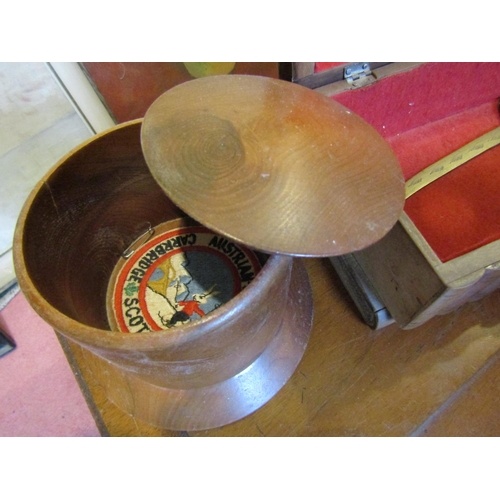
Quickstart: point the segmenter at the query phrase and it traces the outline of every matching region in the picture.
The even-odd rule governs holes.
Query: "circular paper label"
[[[254,252],[227,239],[202,226],[191,225],[180,219],[172,230],[172,222],[157,226],[153,237],[139,248],[127,259],[121,258],[112,275],[108,291],[108,319],[112,328],[125,332],[142,332],[164,330],[196,320],[210,313],[235,296],[251,282],[261,267]]]

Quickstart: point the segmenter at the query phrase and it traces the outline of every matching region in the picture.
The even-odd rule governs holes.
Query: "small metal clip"
[[[151,225],[148,221],[149,228],[142,234],[137,238],[123,251],[122,256],[125,259],[127,259],[133,255],[137,249],[151,239],[155,232],[154,227],[153,229]]]

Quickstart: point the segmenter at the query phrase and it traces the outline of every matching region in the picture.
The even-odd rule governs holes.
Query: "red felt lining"
[[[334,95],[333,98],[361,116],[371,124],[386,138],[401,134],[407,131],[456,114],[494,100],[500,97],[500,63],[428,63],[406,72],[382,79],[372,85]]]
[[[316,62],[315,65],[314,71],[315,73],[319,73],[336,67],[341,66],[349,63],[343,62]]]
[[[407,199],[404,209],[443,263],[500,238],[500,206],[499,199],[500,173],[500,147],[496,146],[449,173]]]
[[[372,124],[391,145],[400,162],[406,179],[476,138],[500,125],[497,103],[500,96],[500,63],[429,63],[407,72],[383,79],[373,85],[333,96],[337,100]],[[500,146],[465,164],[415,194],[406,201],[405,210],[443,263],[500,238],[500,201],[498,195],[500,180]]]
[[[406,181],[412,177],[420,171],[480,136],[500,125],[500,116],[497,110],[497,100],[466,110],[455,115],[414,128],[402,134],[386,138],[400,162]]]

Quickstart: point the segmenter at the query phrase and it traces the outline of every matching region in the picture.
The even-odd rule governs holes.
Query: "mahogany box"
[[[500,95],[500,63],[492,62],[452,63],[295,63],[293,81],[329,96],[358,114],[375,127],[391,146],[401,165],[407,186],[407,193],[404,210],[394,228],[378,242],[365,249],[332,260],[361,310],[372,297],[379,306],[373,305],[367,316],[375,329],[392,317],[404,330],[417,327],[435,315],[451,312],[466,302],[479,299],[500,286],[500,200],[498,194],[500,183],[500,147],[495,145],[500,137],[498,99]],[[408,187],[429,166],[445,169],[458,160],[458,165],[409,197]],[[480,149],[475,157],[466,161],[464,150]],[[490,141],[479,139],[488,132]]]

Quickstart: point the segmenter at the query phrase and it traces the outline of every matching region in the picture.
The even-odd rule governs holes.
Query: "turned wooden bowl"
[[[106,293],[111,274],[122,253],[149,225],[153,226],[186,215],[171,200],[153,178],[146,164],[141,147],[140,133],[142,121],[136,120],[116,127],[89,140],[64,158],[39,182],[27,200],[20,216],[14,237],[14,263],[20,287],[35,311],[58,332],[87,349],[89,363],[100,365],[102,369],[95,371],[109,398],[125,411],[153,425],[174,430],[198,430],[224,425],[250,414],[271,399],[292,374],[301,359],[307,343],[312,321],[312,300],[308,277],[300,261],[288,256],[257,254],[263,266],[252,283],[239,294],[214,312],[195,322],[166,331],[138,333],[123,333],[109,328],[106,307]]]
[[[128,122],[95,137],[62,159],[33,190],[20,215],[14,242],[14,260],[20,286],[35,310],[57,331],[83,346],[89,353],[88,362],[100,365],[96,372],[110,399],[130,414],[151,424],[175,430],[197,430],[228,424],[251,413],[271,399],[294,372],[306,348],[312,320],[312,297],[307,275],[298,256],[331,256],[362,249],[383,237],[396,222],[404,205],[404,180],[397,160],[387,143],[368,123],[331,99],[294,84],[274,79],[241,75],[225,75],[189,81],[166,92],[153,103],[143,121]],[[252,282],[228,302],[197,321],[167,331],[124,333],[110,329],[106,307],[108,284],[121,255],[146,229],[187,215],[230,240],[255,249],[262,268]]]

